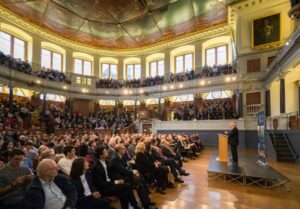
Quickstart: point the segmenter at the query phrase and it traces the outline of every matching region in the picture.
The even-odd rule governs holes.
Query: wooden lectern
[[[223,134],[218,134],[219,138],[219,157],[217,157],[216,161],[228,162],[228,136]]]

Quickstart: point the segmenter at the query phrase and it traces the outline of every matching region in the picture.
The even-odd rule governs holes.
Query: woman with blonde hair
[[[156,183],[157,189],[156,187],[157,192],[161,193],[162,194],[166,194],[164,190],[166,189],[164,184],[168,182],[167,175],[167,171],[161,167],[160,163],[156,161],[155,162],[151,156],[150,151],[152,149],[148,149],[148,152],[145,152],[146,148],[144,143],[141,142],[136,145],[136,151],[135,149],[136,157],[136,162],[135,160],[137,170],[140,172],[149,183]]]

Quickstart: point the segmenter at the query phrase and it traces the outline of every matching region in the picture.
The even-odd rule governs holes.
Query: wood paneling
[[[272,57],[268,57],[268,65],[273,61],[276,56],[270,56]]]
[[[260,62],[260,58],[255,59],[247,60],[247,73],[260,72],[261,70]]]
[[[246,105],[259,104],[261,104],[261,93],[259,92],[254,92],[252,93],[246,93]]]
[[[94,108],[95,108],[94,102],[93,100],[79,99],[74,99],[73,102],[73,113],[78,113],[85,116],[88,116],[90,112],[94,112]]]

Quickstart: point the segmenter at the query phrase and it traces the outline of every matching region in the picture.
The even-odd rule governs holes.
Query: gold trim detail
[[[179,45],[187,44],[191,42],[205,39],[225,34],[230,32],[230,28],[227,23],[225,23],[202,30],[197,31],[175,37],[173,40],[168,40],[164,41],[148,46],[138,48],[128,49],[110,49],[98,48],[88,45],[73,41],[62,37],[50,31],[33,24],[4,7],[5,6],[0,5],[0,17],[15,25],[20,27],[25,30],[31,33],[39,36],[45,39],[54,43],[62,45],[73,49],[79,51],[83,51],[88,53],[109,56],[139,56],[153,53],[164,50],[168,48],[172,48]]]

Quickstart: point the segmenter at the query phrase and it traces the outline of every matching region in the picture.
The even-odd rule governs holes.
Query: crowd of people
[[[212,100],[204,100],[203,103],[200,108],[195,109],[193,104],[186,104],[176,108],[174,112],[174,120],[210,120],[229,119],[236,118],[236,116],[234,113],[233,108],[232,99],[214,99]]]
[[[27,62],[23,61],[20,59],[16,59],[10,56],[11,55],[6,55],[2,52],[0,50],[0,64],[6,66],[11,69],[27,74],[45,79],[53,81],[67,83],[71,83],[66,77],[66,75],[62,72],[56,71],[58,70],[48,69],[44,67],[41,70],[37,71],[33,71],[31,65]]]
[[[50,128],[51,129],[59,128],[64,129],[70,129],[68,128],[77,129],[110,129],[113,133],[132,124],[131,114],[130,111],[125,111],[117,113],[117,111],[113,110],[107,110],[101,109],[94,111],[96,112],[90,113],[87,117],[79,113],[75,113],[71,114],[70,110],[66,107],[60,109],[57,105],[51,104],[52,105],[47,105],[46,110],[45,117],[46,127],[49,127],[49,131],[51,132]],[[41,115],[41,121],[43,116]]]
[[[173,73],[167,76],[159,76],[142,79],[137,79],[120,81],[115,79],[100,79],[96,84],[96,88],[112,88],[116,89],[123,88],[133,88],[153,86],[160,85],[168,83],[172,83],[186,81],[195,79],[199,79],[205,77],[210,77],[229,74],[236,73],[236,69],[230,64],[223,65],[215,65],[211,67],[206,65],[202,68],[180,73],[175,74]],[[71,83],[66,77],[64,73],[56,70],[43,68],[39,71],[33,71],[31,65],[27,62],[17,59],[5,54],[0,51],[0,64],[5,65],[11,69],[15,70],[34,76],[49,80],[58,82]]]
[[[159,76],[143,79],[145,80],[139,79],[127,80],[123,81],[119,81],[115,79],[101,79],[97,82],[96,87],[99,88],[112,88],[116,89],[121,88],[131,88],[146,87],[160,85],[168,83],[173,83],[186,81],[203,78],[204,77],[210,77],[229,74],[236,73],[236,69],[230,64],[227,64],[223,65],[215,65],[211,67],[207,66],[202,67],[204,68],[192,70],[187,72],[178,73],[176,74],[172,73],[168,76]]]
[[[181,176],[189,176],[183,165],[189,159],[195,159],[204,147],[197,135],[169,134],[153,134],[149,135],[143,134],[103,135],[96,132],[91,131],[80,134],[72,131],[59,135],[47,135],[39,132],[13,131],[0,131],[0,208],[18,209],[16,208],[35,209],[47,208],[56,209],[66,208],[71,209],[110,209],[112,196],[118,199],[122,209],[128,209],[130,204],[134,209],[145,208],[156,208],[154,203],[149,194],[151,190],[163,195],[178,184],[185,183]],[[140,203],[135,198],[133,191],[137,191]]]
[[[9,128],[17,129],[19,128],[23,128],[24,122],[26,119],[30,119],[30,114],[35,110],[34,106],[30,104],[30,102],[25,99],[19,98],[15,98],[12,104],[12,108],[11,111],[9,105],[8,101],[8,97],[0,97],[0,129],[1,131],[4,127]]]

